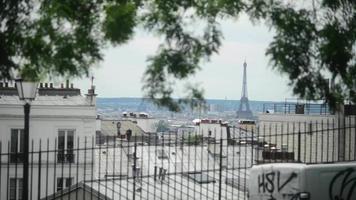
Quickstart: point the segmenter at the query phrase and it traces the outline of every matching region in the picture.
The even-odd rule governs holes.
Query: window
[[[11,151],[10,158],[10,162],[14,163],[17,162],[22,162],[23,160],[23,156],[24,138],[24,130],[22,129],[11,129],[11,136],[10,153]]]
[[[23,187],[22,182],[22,178],[10,178],[9,195],[9,200],[21,200],[22,198],[22,191]]]
[[[73,182],[73,178],[69,178],[59,177],[61,178],[57,178],[57,191],[60,191],[71,186]]]
[[[73,163],[74,161],[74,134],[75,130],[59,130],[58,133],[58,154],[57,158],[58,162],[64,162]]]

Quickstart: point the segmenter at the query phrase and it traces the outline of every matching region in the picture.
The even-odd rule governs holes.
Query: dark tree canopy
[[[356,60],[355,56],[356,46],[356,2],[352,0],[313,0],[302,3],[292,4],[297,1],[277,0],[136,0],[46,0],[41,1],[21,0],[0,0],[0,78],[13,78],[12,74],[15,70],[28,79],[37,79],[48,75],[61,76],[79,76],[88,75],[89,68],[102,59],[101,49],[107,44],[120,45],[130,40],[138,26],[159,35],[164,39],[156,53],[148,58],[148,64],[143,80],[143,90],[156,104],[166,106],[178,112],[181,108],[180,103],[187,103],[193,106],[204,104],[203,92],[193,85],[186,87],[186,97],[176,100],[172,98],[176,81],[185,80],[197,73],[201,66],[213,53],[218,53],[223,37],[218,22],[228,18],[237,18],[241,12],[246,12],[255,21],[264,20],[276,33],[266,53],[270,57],[273,67],[289,77],[291,86],[295,94],[308,99],[325,99],[333,106],[346,100],[356,103],[355,87],[356,83]],[[199,22],[199,27],[191,29],[192,24]],[[329,89],[329,82],[333,82],[333,89]]]
[[[136,6],[134,2],[118,1],[88,0],[44,0],[40,1],[28,0],[0,0],[0,65],[1,69],[0,74],[0,78],[11,79],[15,71],[19,72],[23,78],[30,79],[38,79],[49,74],[63,76],[80,76],[87,75],[91,66],[102,59],[101,49],[106,38],[115,44],[121,44],[129,40],[133,34],[133,29],[135,25]]]
[[[269,57],[274,68],[287,75],[290,81],[294,93],[303,98],[311,100],[326,100],[332,108],[336,108],[338,104],[343,103],[346,101],[356,103],[356,1],[352,0],[312,0],[303,5],[284,4],[276,1],[272,4],[264,4],[257,10],[251,10],[253,16],[261,16],[266,19],[268,24],[277,32],[266,53]]]

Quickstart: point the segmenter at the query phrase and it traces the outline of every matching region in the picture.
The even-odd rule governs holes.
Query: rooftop
[[[71,84],[67,81],[65,88],[63,84],[61,84],[60,87],[54,87],[53,83],[40,83],[37,92],[36,99],[30,103],[33,105],[51,105],[72,106],[84,106],[91,105],[91,102],[81,95],[80,89],[76,88]],[[19,100],[17,90],[14,83],[4,82],[0,82],[0,105],[21,105],[24,103]]]
[[[101,121],[101,133],[105,136],[118,136],[118,126],[119,126],[120,132],[121,134],[125,134],[127,130],[131,130],[132,132],[132,136],[141,136],[145,133],[144,132],[137,124],[130,120],[113,120],[105,119]]]
[[[86,106],[90,105],[90,102],[84,97],[80,95],[76,96],[42,96],[38,95],[35,100],[31,102],[31,105],[49,105],[54,106],[52,105],[65,106]],[[0,105],[22,105],[23,103],[19,98],[19,97],[14,95],[12,96],[0,96]]]

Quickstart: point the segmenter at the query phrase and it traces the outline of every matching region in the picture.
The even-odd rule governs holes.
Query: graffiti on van
[[[336,174],[331,181],[329,187],[329,196],[330,200],[353,200],[350,198],[355,198],[356,194],[356,172],[355,168],[348,168],[346,169],[341,171]]]
[[[279,171],[271,171],[271,172],[259,174],[258,176],[257,183],[258,192],[261,193],[268,194],[268,200],[274,200],[279,199],[275,196],[277,192],[279,197],[281,194],[283,199],[287,199],[291,198],[294,199],[295,193],[290,191],[292,189],[296,187],[290,186],[290,185],[292,181],[298,177],[298,174],[294,172],[286,173],[282,173]]]

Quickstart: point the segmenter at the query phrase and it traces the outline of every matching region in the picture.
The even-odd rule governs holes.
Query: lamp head
[[[38,84],[37,82],[24,81],[23,79],[16,79],[15,82],[18,93],[20,100],[31,101],[35,99],[37,90]]]

